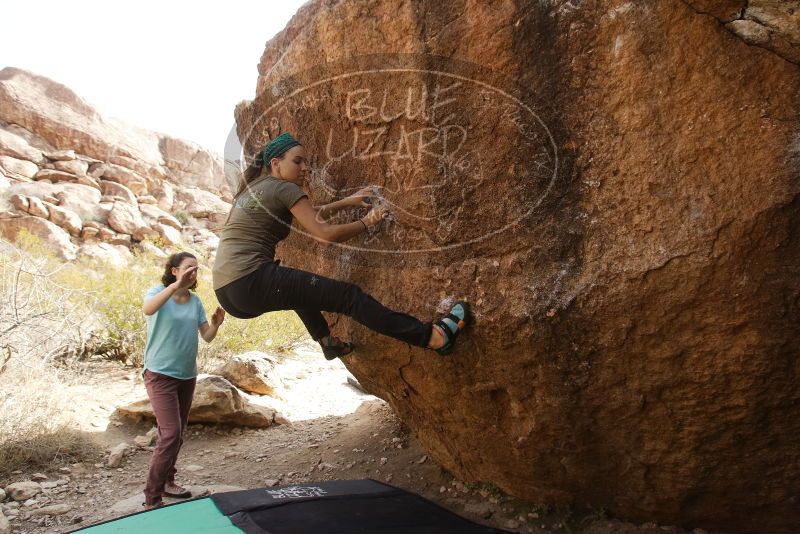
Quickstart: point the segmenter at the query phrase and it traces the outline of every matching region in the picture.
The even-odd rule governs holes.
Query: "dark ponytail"
[[[263,165],[260,151],[254,158],[250,165],[240,174],[239,181],[239,185],[231,203],[232,205],[228,215],[224,224],[227,224],[232,214],[239,196],[245,191],[254,180],[260,176]]]
[[[226,219],[225,224],[229,221],[232,213],[235,208],[236,201],[243,192],[248,189],[251,183],[261,176],[262,171],[264,164],[262,157],[263,152],[258,152],[251,163],[240,176],[239,185],[238,189],[235,194],[232,201],[232,206]],[[282,159],[286,154],[277,155],[277,159]]]
[[[235,193],[233,201],[234,205],[238,198],[248,187],[254,180],[260,176],[263,166],[263,162],[261,158],[261,153],[259,152],[255,157],[251,164],[247,167],[240,177],[238,190]]]
[[[166,287],[175,282],[177,277],[172,272],[172,268],[178,268],[184,259],[188,258],[197,259],[194,255],[188,252],[181,252],[170,255],[165,265],[165,270],[161,279],[162,284]],[[195,289],[197,283],[195,282],[189,289]]]

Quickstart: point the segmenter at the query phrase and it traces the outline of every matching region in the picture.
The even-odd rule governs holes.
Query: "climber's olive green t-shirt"
[[[288,181],[269,176],[255,180],[239,197],[232,207],[228,220],[221,231],[213,272],[213,288],[218,289],[256,270],[261,264],[274,260],[276,243],[288,236],[292,221],[291,207],[306,194],[300,186]]]

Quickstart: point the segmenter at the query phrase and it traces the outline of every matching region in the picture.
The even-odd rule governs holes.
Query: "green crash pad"
[[[78,532],[89,534],[108,534],[115,533],[138,534],[172,533],[177,534],[204,533],[213,534],[242,534],[242,530],[235,526],[226,515],[221,512],[209,497],[162,507],[82,529]]]
[[[210,534],[335,534],[349,533],[370,534],[503,534],[507,532],[471,522],[413,493],[371,479],[310,482],[301,484],[220,493],[116,519],[78,531],[90,534],[125,533],[140,534],[180,534],[187,533]]]

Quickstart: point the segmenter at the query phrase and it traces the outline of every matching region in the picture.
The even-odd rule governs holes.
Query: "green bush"
[[[188,212],[183,210],[180,210],[174,213],[174,217],[183,225],[188,225],[191,219],[191,215]]]
[[[163,270],[164,260],[143,253],[135,255],[124,269],[114,269],[100,263],[79,262],[60,273],[60,280],[65,286],[82,289],[87,302],[97,315],[102,328],[96,347],[98,352],[110,358],[126,361],[133,366],[142,366],[146,342],[146,322],[141,308],[146,290],[159,283]],[[240,320],[228,315],[215,340],[210,344],[200,341],[199,363],[201,370],[208,371],[216,364],[235,354],[253,350],[260,350],[280,353],[290,350],[293,345],[307,336],[304,326],[295,313],[282,311],[266,314],[256,319]],[[200,264],[197,292],[209,318],[219,304],[213,291],[209,266]]]
[[[73,263],[59,273],[58,280],[63,286],[80,290],[88,314],[93,314],[98,327],[95,332],[94,351],[108,358],[127,362],[135,366],[141,366],[146,342],[146,326],[141,308],[145,290],[155,284],[160,277],[160,268],[148,255],[134,255],[126,268],[114,268],[99,262],[87,260]]]

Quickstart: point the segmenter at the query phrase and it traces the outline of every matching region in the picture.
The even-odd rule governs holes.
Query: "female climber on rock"
[[[214,288],[219,302],[228,313],[238,318],[253,318],[272,310],[295,310],[312,338],[320,344],[325,358],[330,360],[352,353],[353,344],[332,336],[321,311],[345,314],[374,331],[420,347],[430,348],[445,356],[451,352],[458,336],[469,320],[469,305],[465,302],[457,302],[445,316],[433,323],[423,322],[410,315],[389,309],[354,284],[279,265],[274,256],[277,243],[288,236],[294,218],[312,238],[329,243],[344,242],[380,223],[387,214],[386,208],[376,204],[363,218],[344,224],[325,223],[333,213],[352,206],[370,206],[365,200],[375,195],[370,188],[364,188],[353,195],[323,206],[313,206],[303,189],[308,169],[304,147],[288,133],[283,133],[269,143],[246,170],[227,220],[221,232],[213,273]]]
[[[158,430],[156,446],[150,462],[145,491],[145,509],[161,506],[163,497],[188,498],[192,493],[175,483],[175,465],[182,442],[182,434],[186,427],[195,387],[197,372],[198,333],[208,343],[214,339],[225,316],[224,310],[218,307],[208,322],[200,299],[192,290],[196,289],[198,263],[196,257],[186,251],[171,255],[167,260],[160,284],[149,289],[144,299],[143,308],[147,324],[147,340],[144,362],[144,381],[157,423]]]

